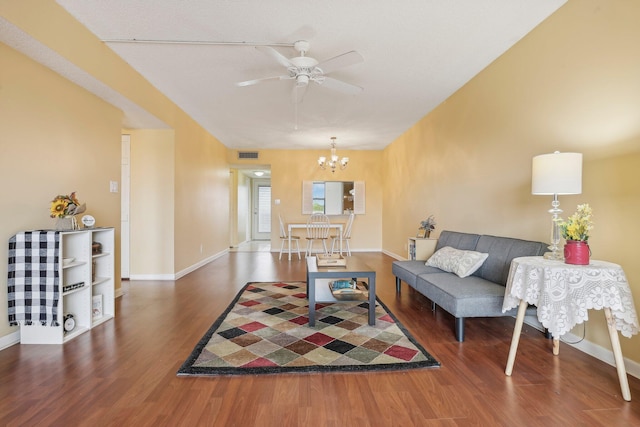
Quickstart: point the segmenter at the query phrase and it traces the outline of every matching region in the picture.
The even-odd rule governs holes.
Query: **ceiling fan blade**
[[[308,84],[306,85],[299,85],[301,86],[295,85],[293,86],[292,95],[292,103],[296,104],[302,103],[305,94],[308,86]]]
[[[280,53],[271,47],[267,46],[257,46],[256,49],[275,59],[277,62],[287,68],[295,66],[290,60]]]
[[[363,91],[363,88],[358,86],[353,85],[333,78],[324,76],[321,80],[316,80],[316,83],[327,88],[348,94],[358,94]]]
[[[236,85],[241,87],[253,85],[263,82],[267,81],[276,80],[283,80],[292,79],[292,77],[288,75],[282,75],[280,76],[276,76],[257,79],[239,82],[235,83]]]
[[[338,69],[356,64],[364,61],[364,58],[357,51],[351,51],[327,60],[320,63],[315,67],[319,68],[324,75]]]

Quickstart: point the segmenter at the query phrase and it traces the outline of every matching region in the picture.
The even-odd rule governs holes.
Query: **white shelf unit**
[[[61,344],[70,340],[111,318],[115,316],[114,303],[115,270],[114,265],[114,228],[97,228],[60,232],[59,258],[59,289],[58,316],[59,326],[43,326],[38,323],[29,326],[21,325],[20,330],[20,339],[22,344]],[[103,315],[99,318],[92,318],[92,295],[102,295],[103,304]],[[72,331],[65,333],[63,328],[64,314],[73,314],[76,324]],[[102,254],[92,254],[92,245],[94,241],[102,244]],[[80,287],[64,292],[64,287],[80,283],[84,284]],[[73,258],[73,261],[64,266],[63,262],[64,258]],[[93,268],[96,272],[94,281]]]
[[[437,242],[437,239],[433,238],[421,238],[410,237],[408,240],[408,254],[407,258],[410,260],[426,260],[434,253]]]
[[[107,229],[96,229],[92,231],[92,242],[97,242],[101,244],[102,251],[98,254],[92,254],[92,297],[98,295],[102,296],[102,314],[97,316],[92,313],[92,328],[112,318],[115,316],[114,273],[115,269],[114,260],[114,228]]]

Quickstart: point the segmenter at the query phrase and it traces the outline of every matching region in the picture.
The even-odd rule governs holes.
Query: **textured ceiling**
[[[399,0],[394,2],[386,0],[349,1],[345,0],[285,0],[269,1],[247,0],[58,0],[59,4],[225,145],[230,148],[249,149],[278,148],[327,148],[332,135],[337,137],[338,149],[380,149],[389,144],[493,61],[561,6],[567,0]],[[357,95],[344,94],[319,85],[310,84],[303,101],[296,109],[291,99],[293,80],[271,81],[240,88],[235,82],[286,74],[286,70],[272,58],[255,48],[253,44],[277,44],[274,48],[288,58],[299,56],[291,44],[298,40],[310,41],[309,56],[322,61],[352,50],[364,56],[363,62],[334,71],[329,76],[365,89]],[[133,40],[233,42],[227,45],[124,43],[105,40]]]

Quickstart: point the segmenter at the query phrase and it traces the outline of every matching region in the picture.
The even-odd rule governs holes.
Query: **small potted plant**
[[[577,265],[589,265],[590,248],[588,244],[589,234],[593,228],[592,215],[592,208],[587,204],[577,205],[577,211],[566,220],[560,220],[559,224],[562,236],[566,241],[564,251],[565,263]]]
[[[431,231],[435,229],[436,222],[435,219],[434,215],[430,215],[427,219],[420,222],[420,226],[417,237],[422,238],[426,238],[430,237],[430,235]]]

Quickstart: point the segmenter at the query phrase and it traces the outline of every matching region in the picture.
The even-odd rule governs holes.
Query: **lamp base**
[[[543,256],[544,259],[553,260],[557,260],[564,261],[564,257],[563,253],[559,252],[545,252]]]

